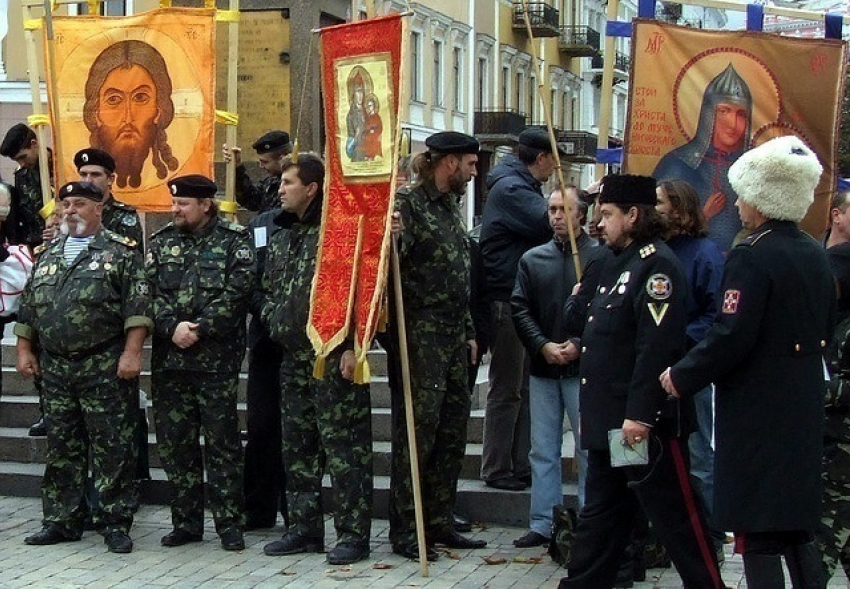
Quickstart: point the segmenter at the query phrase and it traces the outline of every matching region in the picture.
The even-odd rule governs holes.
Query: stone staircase
[[[15,370],[15,339],[8,325],[2,343],[3,394],[0,398],[0,495],[39,496],[46,451],[46,438],[29,438],[28,427],[38,419],[38,400],[31,381],[23,379]],[[486,395],[486,366],[479,372],[478,383],[472,401],[472,410],[469,420],[467,447],[458,488],[457,511],[476,521],[504,525],[526,526],[528,521],[529,492],[507,492],[488,488],[479,479],[481,461],[485,395]],[[390,410],[390,393],[386,375],[386,362],[383,350],[370,351],[370,367],[373,375],[371,389],[374,459],[374,517],[386,518],[389,486],[391,425]],[[160,464],[153,424],[153,412],[149,405],[148,412],[150,427],[148,438],[152,479],[143,484],[143,502],[163,504],[168,502],[169,492],[166,476]],[[568,504],[574,504],[576,495],[572,435],[564,436],[563,469],[565,476],[564,492]],[[243,363],[239,389],[238,407],[243,431],[246,417],[245,391],[247,365]],[[150,391],[149,346],[145,350],[141,380],[142,390]],[[327,493],[330,488],[330,479],[326,476],[324,484]],[[325,497],[326,505],[332,505],[329,492]]]

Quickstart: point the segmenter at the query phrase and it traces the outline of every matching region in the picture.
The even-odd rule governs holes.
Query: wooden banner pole
[[[63,153],[62,138],[57,96],[57,77],[55,55],[55,42],[53,28],[51,0],[44,0],[47,69],[49,80],[47,85],[48,97],[48,107],[52,113],[52,124],[53,146],[56,159],[55,164],[57,188],[65,184],[65,172],[62,163]],[[48,167],[39,165],[42,169]],[[49,160],[40,160],[40,162]],[[42,186],[44,181],[42,177]]]
[[[544,119],[548,132],[551,150],[556,161],[556,173],[559,190],[562,196],[567,211],[570,216],[567,223],[569,239],[577,281],[581,281],[582,273],[575,232],[572,221],[574,210],[573,205],[567,203],[566,196],[566,185],[563,175],[560,156],[551,118],[551,101],[549,93],[545,91],[546,73],[542,64],[539,60],[529,16],[527,0],[522,0],[524,21],[534,64],[538,67],[538,93],[543,103]]]
[[[30,85],[33,115],[37,116],[44,114],[41,98],[38,59],[34,29],[26,24],[33,22],[32,6],[39,6],[43,4],[29,4],[25,2],[22,5],[25,28],[25,42]],[[39,147],[39,170],[43,203],[46,206],[52,198],[50,179],[50,170],[47,143],[48,136],[46,126],[40,124],[34,125]]]
[[[597,149],[607,149],[612,115],[613,89],[613,73],[616,60],[615,38],[606,34],[604,44],[604,55],[599,118],[599,132],[597,144]],[[606,17],[608,22],[612,22],[617,19],[619,0],[608,0]],[[595,167],[596,180],[600,180],[605,175],[605,165],[597,163]]]
[[[238,110],[238,63],[239,19],[228,22],[228,62],[227,85],[227,111],[235,114]],[[225,189],[225,199],[235,203],[236,163],[234,157],[226,164]],[[234,125],[225,125],[225,140],[228,146],[237,145],[237,133],[238,127]],[[239,10],[239,0],[229,0],[229,10],[236,14]],[[236,217],[234,212],[232,219]]]

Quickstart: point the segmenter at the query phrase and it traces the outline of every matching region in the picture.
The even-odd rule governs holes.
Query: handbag
[[[6,246],[9,255],[4,261],[0,262],[0,317],[10,317],[18,311],[20,303],[20,298],[32,270],[33,264],[33,257],[28,247],[24,245],[10,245]]]

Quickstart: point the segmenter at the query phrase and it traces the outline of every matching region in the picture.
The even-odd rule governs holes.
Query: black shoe
[[[281,540],[274,541],[264,546],[263,553],[269,556],[278,556],[312,552],[315,553],[323,552],[324,548],[324,543],[322,538],[311,538],[292,533],[288,533],[283,536]]]
[[[492,488],[509,491],[521,491],[526,489],[527,485],[522,481],[512,477],[505,478],[489,481],[485,481],[486,485]]]
[[[42,415],[37,422],[30,427],[28,434],[31,437],[45,437],[47,433],[46,424]]]
[[[107,546],[109,552],[123,554],[132,552],[133,547],[133,543],[128,534],[119,530],[114,530],[105,535],[104,541]]]
[[[334,565],[346,565],[355,563],[364,560],[369,557],[370,551],[368,543],[356,542],[339,542],[327,555],[327,563]]]
[[[400,555],[411,560],[419,561],[419,556],[418,543],[414,541],[406,544],[393,545],[392,549],[393,553]],[[439,557],[438,553],[431,547],[426,545],[426,560],[432,562],[437,561]]]
[[[476,540],[463,536],[452,530],[439,535],[433,536],[428,539],[429,544],[441,544],[449,548],[462,549],[478,549],[486,547],[487,542],[482,540]]]
[[[529,548],[538,546],[549,545],[550,539],[534,531],[530,531],[518,539],[513,541],[513,545],[518,548]]]
[[[51,545],[66,542],[76,541],[80,540],[81,534],[72,534],[62,529],[59,525],[50,523],[43,526],[42,530],[32,535],[25,538],[24,542],[28,545]]]
[[[161,538],[161,545],[167,547],[176,547],[184,545],[188,543],[199,542],[203,539],[202,534],[195,534],[182,529],[177,528]]]
[[[470,521],[454,512],[452,512],[452,521],[451,519],[452,526],[456,532],[461,533],[468,533],[472,531],[472,526]]]
[[[245,544],[242,532],[235,529],[229,529],[220,534],[221,545],[224,550],[231,551],[239,551],[245,549]]]

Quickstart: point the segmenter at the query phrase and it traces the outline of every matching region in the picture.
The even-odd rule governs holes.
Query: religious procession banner
[[[214,143],[215,11],[210,9],[165,8],[129,17],[73,16],[53,16],[56,88],[50,87],[49,97],[57,103],[51,110],[58,118],[63,153],[58,154],[58,164],[65,166],[65,177],[72,179],[78,176],[72,158],[79,149],[91,146],[108,151],[116,161],[116,178],[113,189],[119,199],[142,210],[165,211],[170,209],[171,199],[166,183],[171,177],[194,173],[212,176]]]
[[[323,358],[348,337],[354,339],[358,363],[355,377],[358,382],[368,382],[366,355],[377,327],[388,272],[390,235],[389,215],[392,211],[396,176],[400,112],[400,80],[403,20],[398,14],[321,29],[320,38],[321,74],[327,140],[325,194],[320,243],[312,291],[308,334],[318,357],[316,375],[323,374]]]
[[[846,43],[838,40],[793,38],[759,32],[741,31],[707,31],[641,19],[635,20],[632,35],[632,70],[629,93],[629,111],[625,137],[624,168],[630,173],[652,175],[658,180],[675,179],[687,181],[696,188],[709,224],[710,237],[727,252],[741,228],[735,205],[736,196],[727,179],[728,168],[745,151],[777,136],[795,134],[816,152],[824,169],[813,204],[801,226],[816,237],[825,229],[830,199],[836,188],[837,143],[846,66]]]

